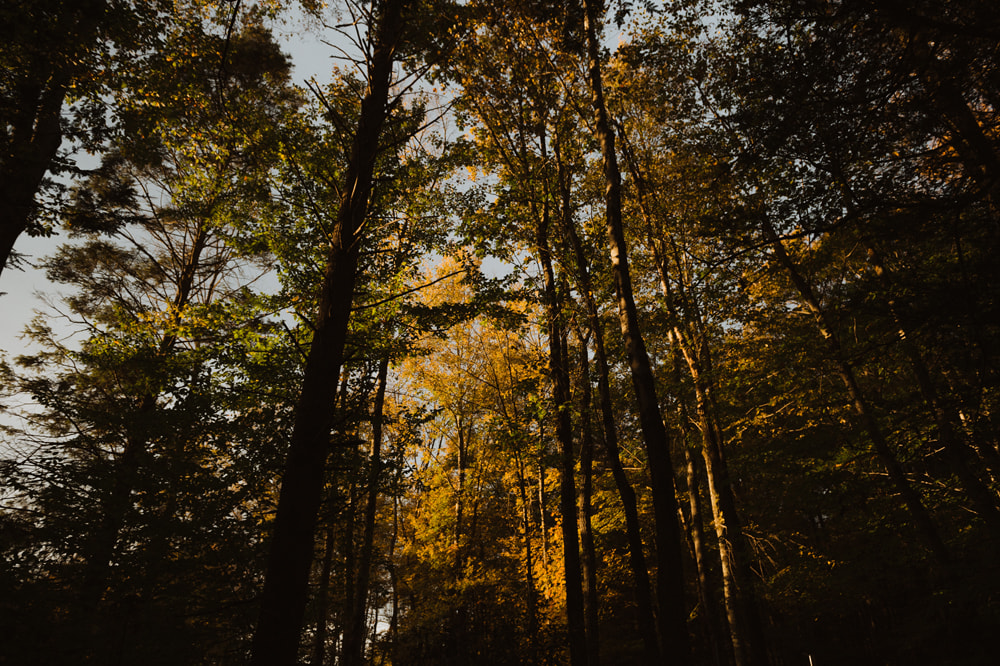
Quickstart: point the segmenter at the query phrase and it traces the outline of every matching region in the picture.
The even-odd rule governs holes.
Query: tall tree
[[[369,24],[371,51],[367,74],[368,85],[362,103],[342,187],[342,198],[329,249],[316,318],[285,469],[260,612],[260,620],[254,636],[253,664],[261,665],[295,664],[306,603],[317,512],[319,507],[330,432],[332,406],[341,369],[367,210],[372,191],[375,162],[382,148],[380,137],[389,109],[393,67],[402,36],[404,0],[388,0],[373,7]]]
[[[673,468],[670,458],[670,444],[661,413],[652,369],[639,325],[634,297],[622,217],[621,180],[615,145],[615,137],[604,97],[598,31],[600,18],[597,1],[585,0],[584,32],[586,43],[587,66],[595,133],[601,145],[606,186],[606,215],[609,246],[622,334],[625,339],[632,379],[653,482],[658,568],[657,585],[660,614],[659,623],[665,656],[686,664],[691,659],[686,623],[680,533],[677,521],[678,507],[674,493]]]

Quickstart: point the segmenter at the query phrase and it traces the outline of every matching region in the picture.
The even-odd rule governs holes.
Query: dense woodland
[[[0,5],[0,266],[19,271],[18,238],[61,231],[65,244],[41,260],[56,294],[2,361],[0,468],[0,664],[624,665],[773,666],[994,664],[1000,602],[1000,7],[994,0],[608,0],[348,0],[332,6],[276,0],[7,0]],[[275,34],[301,15],[329,42],[330,76],[297,87]]]

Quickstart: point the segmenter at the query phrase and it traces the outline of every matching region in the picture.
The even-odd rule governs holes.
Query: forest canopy
[[[0,271],[19,271],[23,237],[60,233],[49,254],[36,260],[54,295],[0,361],[0,665],[565,665],[792,666],[996,663],[988,638],[1000,624],[1000,216],[1000,7],[986,0],[615,0],[339,0],[331,4],[264,0],[13,0],[0,7]],[[297,85],[280,33],[292,25],[319,35],[330,51],[326,74]]]

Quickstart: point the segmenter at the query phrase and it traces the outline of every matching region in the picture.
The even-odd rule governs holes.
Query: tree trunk
[[[810,286],[786,252],[781,241],[769,220],[763,218],[761,227],[766,240],[773,246],[775,258],[786,270],[812,316],[819,332],[827,344],[841,378],[849,394],[852,406],[873,443],[876,453],[910,513],[915,526],[930,551],[941,564],[950,566],[951,558],[930,515],[918,493],[914,490],[884,436],[857,382],[853,368],[846,358],[839,341],[828,324],[826,316]]]
[[[681,553],[682,547],[677,518],[678,505],[674,494],[673,469],[670,457],[668,436],[662,419],[651,366],[638,323],[637,311],[633,296],[622,221],[621,186],[613,133],[604,99],[597,34],[597,4],[595,0],[584,0],[589,79],[595,122],[595,133],[601,145],[606,183],[606,208],[608,237],[622,333],[625,340],[634,390],[637,398],[641,428],[649,462],[656,529],[656,547],[658,563],[657,588],[660,611],[658,619],[665,657],[672,659],[676,664],[690,664],[690,650],[687,630]]]
[[[399,533],[399,504],[402,493],[399,486],[400,471],[403,466],[399,463],[395,477],[394,490],[392,495],[393,501],[393,525],[387,558],[387,567],[390,579],[390,584],[392,591],[392,610],[387,633],[388,641],[389,663],[397,663],[399,615],[399,599],[398,578],[395,566],[395,554]],[[398,450],[395,455],[400,455]]]
[[[372,444],[366,502],[364,512],[362,542],[358,558],[352,597],[353,607],[344,627],[343,654],[343,666],[361,666],[363,662],[363,653],[365,633],[365,620],[373,549],[374,531],[381,466],[381,445],[383,425],[383,411],[389,361],[388,355],[380,361],[376,393],[372,408]]]
[[[637,608],[639,631],[643,641],[646,661],[650,664],[659,664],[661,659],[656,630],[649,576],[643,546],[635,493],[626,475],[621,461],[615,417],[610,387],[609,370],[602,325],[593,292],[587,259],[572,214],[569,181],[556,143],[556,153],[561,194],[563,231],[573,249],[577,271],[578,291],[582,294],[594,340],[595,361],[598,373],[598,392],[605,452],[625,515],[630,567],[633,578],[633,591]]]
[[[686,467],[687,488],[689,503],[689,532],[693,557],[695,561],[698,575],[698,595],[701,608],[707,648],[712,658],[711,664],[719,666],[723,663],[722,638],[724,634],[719,625],[719,614],[712,587],[709,582],[708,562],[705,547],[700,489],[696,459],[686,446],[684,452]]]
[[[332,235],[314,334],[307,361],[280,493],[277,514],[261,604],[260,616],[253,642],[253,666],[291,666],[297,659],[299,640],[308,593],[308,581],[313,552],[314,532],[323,483],[332,419],[331,408],[342,363],[356,277],[361,239],[358,235],[366,216],[372,187],[374,164],[380,145],[379,137],[386,118],[393,61],[402,28],[402,10],[405,0],[388,0],[382,5],[377,25],[372,27],[374,43],[369,62],[368,82],[351,151],[337,220]]]
[[[327,527],[325,537],[324,555],[322,561],[318,592],[316,629],[314,635],[312,665],[317,666],[322,666],[325,661],[329,610],[329,595],[334,549],[334,531],[332,527]]]
[[[695,561],[698,579],[698,592],[707,646],[715,666],[721,666],[724,660],[728,663],[730,651],[723,651],[725,630],[721,627],[721,618],[715,598],[713,587],[710,583],[709,566],[705,543],[703,511],[697,458],[692,454],[692,448],[686,444],[683,448],[686,470],[686,479],[689,514],[689,525],[688,532],[692,554]],[[681,354],[675,339],[675,333],[671,332],[669,337],[675,342],[672,355],[674,379],[676,386],[681,384]],[[678,416],[682,424],[690,424],[692,420],[683,400],[677,400]],[[688,426],[682,426],[687,444]]]
[[[581,486],[578,497],[578,519],[582,550],[582,573],[584,585],[584,609],[589,659],[589,666],[599,666],[600,643],[599,634],[599,602],[597,586],[597,564],[591,519],[592,510],[593,438],[590,416],[592,397],[590,378],[588,342],[585,336],[578,331],[580,346],[579,362],[580,366],[581,387],[579,404],[580,412],[580,461]]]
[[[462,417],[457,417],[456,422],[458,441],[457,464],[458,477],[455,495],[455,510],[454,545],[455,554],[454,571],[456,581],[463,579],[464,560],[463,543],[462,539],[464,518],[464,500],[466,469],[466,444],[464,434],[464,425]]]
[[[110,9],[104,0],[78,0],[73,3],[61,3],[62,10],[55,18],[58,23],[47,28],[46,34],[65,40],[57,49],[57,56],[36,45],[27,53],[15,51],[18,67],[4,72],[4,88],[15,91],[16,98],[4,102],[12,102],[13,113],[4,118],[4,154],[0,156],[0,275],[7,265],[18,237],[28,228],[35,206],[35,199],[63,141],[62,112],[66,97],[76,77],[91,75],[85,69],[101,36],[100,31]],[[23,27],[34,31],[33,18]],[[39,7],[36,12],[46,11]]]
[[[968,466],[967,461],[975,455],[972,449],[960,438],[953,425],[953,420],[942,403],[922,355],[900,312],[905,305],[899,304],[892,295],[888,272],[879,254],[869,245],[868,253],[873,262],[875,271],[888,298],[888,309],[897,330],[897,339],[913,370],[921,396],[934,421],[944,459],[953,473],[957,476],[977,513],[994,533],[1000,534],[1000,512],[997,507],[996,496]]]
[[[41,188],[44,179],[56,157],[63,138],[61,118],[69,77],[64,71],[51,72],[48,63],[42,66],[47,72],[42,83],[20,79],[15,83],[18,94],[16,110],[12,118],[3,120],[10,123],[9,134],[5,131],[6,154],[0,157],[0,274],[4,270],[19,236],[27,229],[35,208],[35,198]],[[74,17],[81,23],[77,27],[83,30],[96,30],[96,22],[92,19]]]
[[[522,506],[522,514],[521,518],[525,553],[525,588],[527,617],[528,623],[527,631],[530,642],[529,653],[534,655],[534,642],[537,636],[538,630],[537,594],[533,568],[534,564],[531,535],[530,512],[530,504],[528,499],[525,469],[520,451],[515,451],[518,485]]]
[[[536,237],[537,252],[543,267],[545,308],[549,349],[549,366],[556,425],[556,436],[560,449],[560,505],[567,615],[569,632],[570,662],[572,666],[586,666],[588,662],[583,592],[581,584],[582,572],[577,524],[572,427],[569,410],[570,398],[568,367],[559,303],[548,240],[549,209],[546,199],[541,208]],[[542,152],[545,156],[545,141],[542,135]]]
[[[543,572],[547,574],[549,563],[549,555],[547,525],[546,517],[545,513],[546,509],[546,499],[545,478],[546,466],[544,460],[546,454],[544,451],[539,454],[538,469],[538,485],[537,489],[538,493],[539,522],[542,540]],[[539,441],[544,441],[541,431],[539,434]]]

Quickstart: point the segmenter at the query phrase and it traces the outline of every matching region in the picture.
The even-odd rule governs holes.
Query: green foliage
[[[981,638],[997,623],[995,533],[971,498],[962,466],[997,500],[998,445],[997,100],[996,10],[988,2],[911,3],[903,10],[862,2],[738,2],[607,3],[604,20],[625,28],[619,44],[607,44],[601,64],[623,172],[624,223],[640,321],[675,447],[700,451],[704,428],[716,428],[746,540],[772,658],[780,663],[992,663]],[[0,615],[10,637],[0,663],[244,663],[252,634],[283,462],[314,321],[366,79],[345,69],[306,92],[289,85],[289,63],[267,28],[285,3],[46,1],[0,7],[0,171],[16,175],[28,161],[42,169],[31,194],[29,233],[65,223],[71,241],[43,262],[73,333],[69,338],[47,313],[28,329],[33,350],[0,365],[6,443],[0,466]],[[406,75],[431,69],[431,92],[399,83],[381,139],[348,336],[330,443],[306,634],[332,659],[358,567],[366,492],[374,477],[376,494],[368,656],[372,664],[555,664],[568,662],[553,417],[560,413],[549,397],[537,251],[539,221],[546,219],[566,326],[586,331],[593,297],[607,346],[615,423],[647,550],[652,551],[652,496],[605,248],[603,169],[586,110],[581,3],[419,3],[415,5],[398,58]],[[624,512],[598,435],[592,499],[604,663],[641,663]],[[885,440],[957,563],[949,570],[929,559],[842,376],[850,370]],[[708,491],[700,490],[707,593],[699,597],[691,556],[686,594],[697,658],[710,663],[709,603],[725,597]],[[102,155],[98,167],[77,171],[65,155],[21,139],[44,118],[59,120],[53,137]],[[371,413],[379,362],[391,359],[378,468],[371,457],[378,415]],[[367,22],[380,3],[356,3],[351,15]],[[448,123],[436,124],[442,95],[453,95]],[[43,174],[74,174],[69,185],[44,183]],[[575,224],[583,248],[577,256],[564,221]],[[572,408],[575,444],[585,412]]]

